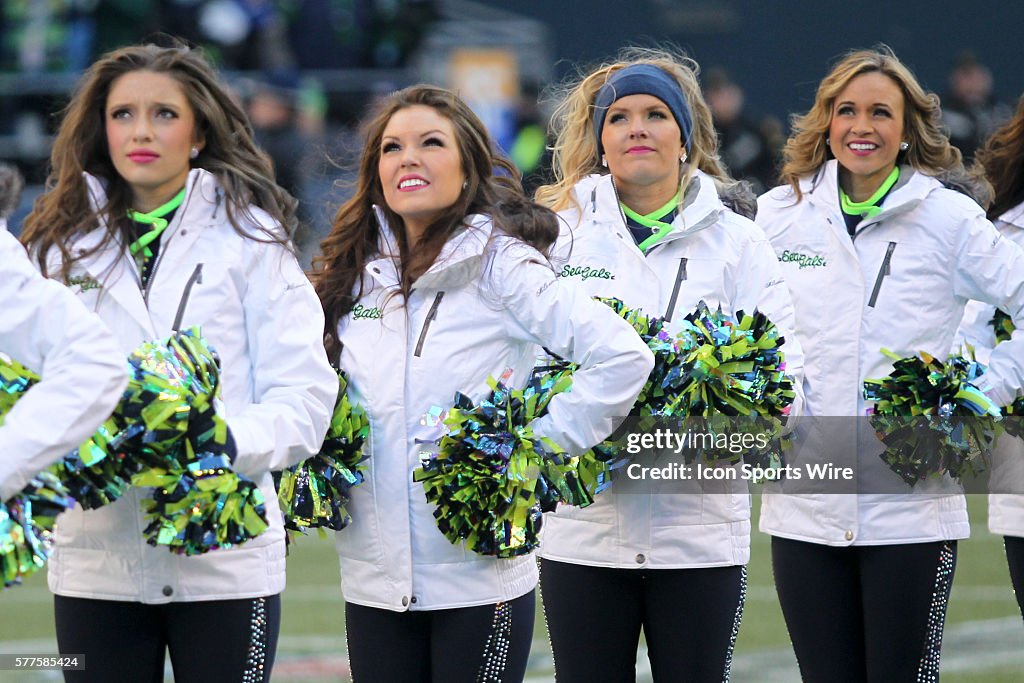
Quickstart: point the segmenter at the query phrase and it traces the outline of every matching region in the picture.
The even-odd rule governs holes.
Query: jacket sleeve
[[[280,246],[251,242],[250,247],[258,250],[243,303],[251,367],[254,402],[227,418],[238,449],[236,468],[240,473],[255,476],[269,470],[280,470],[298,463],[319,451],[328,427],[338,389],[337,376],[329,365],[323,345],[324,316],[318,297],[293,256]]]
[[[1000,308],[1010,316],[1016,328],[1010,339],[996,346],[989,359],[988,369],[981,379],[980,387],[998,405],[1007,406],[1024,387],[1024,250],[998,232],[994,225],[979,213],[967,220],[965,225],[957,232],[957,262],[954,277],[954,293],[962,298],[978,300]]]
[[[538,252],[517,240],[497,240],[485,278],[509,313],[508,331],[511,337],[541,345],[578,364],[571,391],[560,394],[551,401],[548,414],[536,420],[533,426],[536,435],[550,438],[571,453],[582,453],[611,434],[619,418],[626,416],[653,368],[653,355],[632,327],[603,304],[591,299],[584,290],[568,280],[557,277]]]
[[[34,270],[21,246],[3,227],[0,220],[0,299],[3,303],[3,314],[0,318],[0,351],[40,375],[41,379],[10,410],[0,427],[0,500],[5,500],[22,489],[30,478],[78,446],[112,413],[127,383],[127,362],[116,341],[100,318],[89,312],[73,293],[58,282],[45,279]]]
[[[793,402],[790,407],[790,417],[802,415],[804,402],[803,387],[803,377],[804,355],[796,333],[795,310],[790,291],[786,284],[774,250],[760,227],[751,223],[752,237],[743,244],[734,282],[733,309],[752,313],[755,308],[765,314],[774,323],[785,340],[782,348],[785,355],[786,373],[792,378],[795,394]]]

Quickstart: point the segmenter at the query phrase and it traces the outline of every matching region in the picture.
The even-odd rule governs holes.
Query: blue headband
[[[671,76],[659,67],[649,64],[635,64],[616,71],[599,90],[594,102],[593,125],[597,139],[598,155],[603,154],[601,135],[608,108],[617,100],[630,95],[645,94],[658,98],[669,108],[680,130],[683,146],[688,149],[692,126],[692,116],[679,83]]]

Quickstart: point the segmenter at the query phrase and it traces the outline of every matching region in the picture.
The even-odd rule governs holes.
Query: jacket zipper
[[[436,295],[434,300],[425,318],[414,352],[414,357],[420,357],[425,340],[431,323],[436,317],[438,309],[445,292],[440,290]]]
[[[155,278],[156,273],[166,253],[166,246],[174,235],[169,235],[167,242],[162,244],[153,267],[150,272],[150,276],[142,291],[144,303],[148,309],[148,295],[152,288],[152,284]],[[180,206],[177,211],[183,213],[190,200],[192,192],[196,189],[194,184],[193,187],[189,192]],[[214,216],[220,203],[221,195],[219,191],[216,198],[216,204],[214,208]],[[138,277],[141,283],[141,272]],[[177,214],[174,218],[178,219]],[[193,277],[196,275],[193,272]]]
[[[192,287],[197,283],[202,284],[202,273],[203,263],[198,263],[194,269],[184,288],[172,326],[172,332],[175,333],[179,332],[182,320],[190,295]]]
[[[892,255],[896,246],[896,242],[889,242],[887,250],[880,269],[878,273],[870,299],[868,303],[868,307],[875,307],[882,283],[885,277],[891,274],[891,261]]]
[[[668,305],[667,311],[665,317],[665,321],[671,321],[673,316],[682,282],[687,279],[687,257],[682,257],[680,261],[674,286]]]

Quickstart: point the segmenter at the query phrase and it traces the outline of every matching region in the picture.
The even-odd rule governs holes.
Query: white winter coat
[[[1024,493],[1024,440],[1005,435],[997,443],[992,454],[993,461],[990,480],[994,491]],[[967,306],[957,337],[973,346],[978,361],[987,363],[992,350],[996,345],[995,333],[990,323],[996,310],[994,306],[972,301]],[[989,495],[988,527],[992,533],[1024,537],[1024,495],[1013,495],[1006,493],[993,493]],[[1024,248],[1024,202],[1006,212],[996,220],[996,228],[1007,238]],[[1014,333],[1014,338],[1024,335],[1024,330],[1017,328]]]
[[[395,293],[399,283],[393,236],[378,212],[381,234],[379,255],[365,267],[366,292],[338,326],[342,344],[341,367],[349,373],[352,400],[365,406],[371,423],[369,470],[365,483],[353,490],[350,508],[354,522],[337,534],[344,598],[353,603],[395,611],[443,609],[493,603],[519,597],[534,588],[538,580],[535,558],[528,556],[506,559],[478,555],[463,546],[450,543],[439,530],[421,484],[411,476],[440,433],[425,418],[431,407],[449,408],[460,391],[477,403],[490,393],[486,379],[507,374],[509,386],[522,387],[530,377],[539,343],[580,364],[572,390],[553,399],[548,415],[537,420],[534,431],[577,453],[587,449],[612,433],[614,416],[625,416],[653,366],[653,357],[630,326],[574,284],[558,279],[539,252],[508,236],[491,235],[491,220],[483,215],[467,218],[469,227],[450,238],[432,267],[417,280],[407,301]]]
[[[0,352],[40,375],[41,379],[9,412],[0,427],[0,502],[7,499],[22,489],[30,478],[78,446],[111,414],[127,382],[126,364],[115,340],[100,319],[91,313],[64,287],[40,276],[32,266],[21,244],[7,232],[5,222],[0,218],[0,299],[3,303],[3,314],[0,318]]]
[[[180,330],[197,324],[222,361],[221,387],[228,425],[237,444],[236,470],[257,482],[265,498],[270,529],[243,545],[189,558],[147,544],[141,532],[146,524],[139,504],[150,491],[133,487],[117,502],[93,511],[73,510],[60,518],[55,551],[49,566],[49,586],[54,593],[65,596],[153,603],[251,598],[277,594],[285,587],[285,549],[283,523],[270,472],[299,462],[318,450],[326,431],[337,390],[337,378],[328,364],[322,343],[323,313],[316,295],[292,254],[282,246],[241,237],[226,218],[222,191],[213,175],[198,168],[188,175],[185,199],[163,235],[146,292],[141,289],[135,262],[118,243],[75,265],[69,278],[81,301],[97,312],[118,338],[124,357],[144,342],[168,337],[180,309]],[[102,227],[80,236],[71,249],[95,246],[104,235]],[[88,177],[92,206],[104,206],[104,189],[97,179]],[[266,213],[252,207],[253,217],[266,229],[278,230]],[[58,261],[49,262],[49,273],[60,274]]]
[[[794,375],[799,394],[803,357],[794,335],[793,307],[771,247],[759,227],[723,206],[712,177],[698,171],[689,185],[672,231],[644,254],[635,244],[621,211],[611,176],[590,176],[577,183],[574,194],[579,207],[560,214],[568,228],[558,243],[558,269],[562,279],[579,282],[590,296],[619,298],[629,307],[642,309],[649,316],[670,318],[670,331],[703,299],[713,311],[719,305],[725,314],[761,310],[777,325],[784,336],[787,372]],[[565,506],[546,516],[541,556],[548,559],[588,565],[627,568],[683,568],[740,565],[750,560],[750,497],[744,480],[707,483],[688,493],[617,494],[615,486],[598,496],[594,504],[583,509]],[[800,398],[792,409],[799,411]]]
[[[817,416],[863,416],[869,404],[863,397],[863,380],[889,375],[893,362],[880,351],[885,348],[902,357],[924,351],[942,358],[949,348],[968,298],[991,302],[1010,312],[1018,324],[1024,322],[1024,252],[1000,235],[977,204],[964,195],[944,187],[936,180],[906,167],[875,217],[863,219],[851,240],[839,204],[836,161],[832,160],[800,183],[804,196],[798,204],[790,187],[780,186],[760,197],[757,219],[775,248],[796,307],[797,335],[805,353],[805,414]],[[773,535],[830,545],[911,543],[963,538],[970,535],[965,501],[961,488],[949,479],[927,484],[928,493],[839,495],[764,495],[760,528]],[[995,351],[981,387],[999,405],[1012,398],[1024,380],[1024,338],[1003,344]],[[901,485],[876,454],[883,448],[861,423],[855,439],[863,457],[859,475],[880,478],[888,485]],[[834,443],[832,449],[850,448],[851,443]]]

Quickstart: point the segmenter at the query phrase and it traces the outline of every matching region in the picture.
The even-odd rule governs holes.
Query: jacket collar
[[[933,191],[942,187],[941,183],[934,178],[919,172],[909,166],[901,166],[900,178],[883,203],[881,212],[873,217],[863,220],[857,227],[858,234],[869,225],[889,219],[914,209]],[[839,216],[842,215],[839,199],[838,162],[832,158],[814,174],[801,179],[800,186],[806,200]]]
[[[223,194],[214,175],[202,169],[193,169],[187,177],[185,199],[162,237],[158,265],[161,272],[171,272],[179,266],[178,262],[190,252],[192,246],[202,233],[202,229],[224,217]],[[156,334],[141,289],[136,265],[119,237],[115,237],[107,247],[82,263],[82,267],[150,334]],[[102,179],[84,173],[91,208],[96,211],[107,202],[106,184]],[[106,224],[75,239],[72,249],[88,251],[100,243],[106,234]]]
[[[664,237],[658,244],[696,233],[709,227],[718,222],[725,208],[719,197],[714,181],[710,176],[698,170],[690,181],[683,199],[683,206],[673,222],[673,230]],[[585,220],[593,216],[603,221],[611,220],[625,228],[626,220],[622,213],[617,192],[610,174],[594,174],[584,178],[577,183],[574,189],[576,201],[580,207]]]
[[[489,216],[476,214],[467,217],[464,222],[466,227],[459,230],[448,239],[434,263],[415,283],[416,288],[436,289],[457,286],[476,278],[482,273],[483,255],[491,234],[492,222]],[[375,205],[374,210],[378,224],[378,249],[379,257],[369,262],[366,267],[368,274],[384,288],[393,288],[399,286],[399,252],[397,239],[382,210]]]

